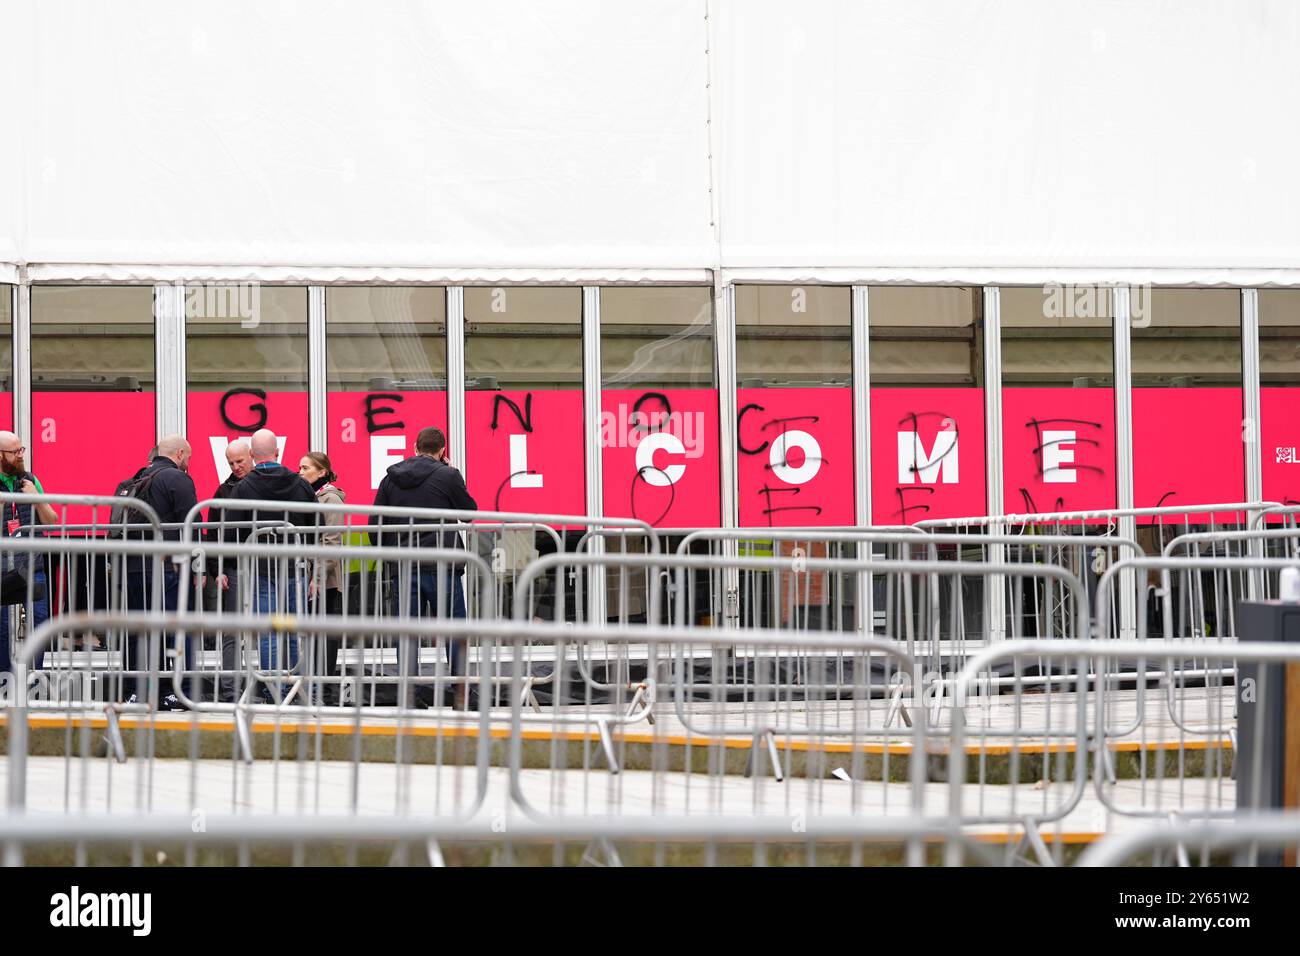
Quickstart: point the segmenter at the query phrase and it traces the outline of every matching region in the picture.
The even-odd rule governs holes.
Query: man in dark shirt
[[[206,560],[207,581],[204,588],[205,609],[230,614],[238,613],[238,589],[237,562],[233,557],[220,558],[210,554]],[[226,702],[237,701],[239,693],[236,680],[242,672],[242,662],[239,657],[240,635],[232,631],[223,631],[221,636],[222,674],[218,681],[219,699]],[[237,439],[227,446],[224,454],[231,472],[212,494],[213,499],[231,498],[234,486],[254,468],[249,440]],[[203,535],[206,542],[217,543],[222,539],[220,526],[223,520],[234,521],[245,520],[248,516],[236,512],[227,516],[219,506],[211,505],[208,514],[208,526]]]
[[[439,428],[427,427],[417,435],[415,456],[390,466],[377,491],[374,504],[380,506],[445,509],[468,512],[478,510],[460,472],[448,463],[445,436]],[[461,577],[464,565],[418,564],[408,575],[402,576],[399,568],[390,565],[389,575],[393,590],[400,600],[404,577],[409,577],[409,614],[416,619],[435,616],[467,617]],[[415,519],[376,519],[380,525],[393,525],[400,530],[380,533],[380,544],[386,546],[414,545],[421,548],[452,548],[461,546],[457,531],[427,531],[400,533],[402,524],[432,523]],[[449,641],[451,675],[457,677],[465,675],[465,641]],[[418,674],[418,654],[404,656],[400,643],[398,649],[399,667],[409,674]],[[464,710],[468,702],[468,684],[457,682],[454,686],[454,707]]]
[[[182,523],[197,502],[194,483],[188,472],[192,448],[183,436],[169,434],[158,442],[156,456],[134,483],[133,495],[152,507],[164,525]],[[151,596],[157,586],[154,559],[136,557],[127,559],[127,606],[131,611],[152,610]],[[147,672],[160,665],[155,649],[151,656],[148,645],[157,640],[157,636],[137,634],[128,637],[126,667],[131,672]],[[180,576],[176,565],[165,557],[161,562],[161,606],[164,611],[176,611]],[[148,692],[147,674],[129,674],[124,683],[128,701],[143,700]],[[198,642],[192,637],[187,642],[186,669],[194,669],[199,665],[196,656]],[[177,697],[178,688],[172,686],[172,691],[159,702],[163,709],[183,709]],[[142,527],[141,532],[127,531],[128,539],[149,540],[153,537]],[[179,540],[180,529],[167,529],[162,533],[166,540]],[[192,680],[186,689],[192,698],[197,694],[197,681]]]
[[[253,433],[250,444],[253,469],[231,487],[229,501],[317,503],[314,489],[297,473],[278,463],[278,442],[274,433],[266,428]],[[282,560],[261,558],[252,563],[254,608],[257,614],[295,613],[297,609],[299,581],[296,569],[296,557],[303,552],[303,544],[312,544],[312,538],[304,542],[288,541],[294,550]],[[227,521],[286,521],[297,526],[310,526],[316,522],[313,513],[258,506],[254,509],[244,509],[228,506],[222,510]],[[286,638],[264,634],[259,639],[261,669],[291,671],[297,668],[299,655],[297,635],[288,635],[287,665],[280,666],[279,643]],[[263,698],[278,704],[287,688],[277,683],[263,689]],[[226,539],[247,540],[253,531],[252,526],[225,530]],[[259,540],[275,541],[284,539],[259,536]]]

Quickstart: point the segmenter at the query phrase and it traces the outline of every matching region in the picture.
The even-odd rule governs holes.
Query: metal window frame
[[[309,450],[316,450],[328,453],[328,410],[327,317],[327,286],[313,285],[307,287],[309,429]]]
[[[1263,501],[1262,474],[1262,426],[1261,361],[1259,327],[1259,301],[1258,290],[1254,288],[1242,288],[1241,293],[1242,376],[1243,406],[1243,453],[1245,457],[1245,501]]]
[[[32,431],[31,382],[31,285],[23,269],[12,293],[12,401],[13,429],[29,446],[29,460],[35,469],[36,445]]]
[[[155,329],[155,441],[172,434],[186,435],[187,426],[187,397],[186,312],[186,287],[184,282],[155,284],[153,306]]]
[[[983,317],[982,341],[983,345],[986,506],[988,515],[999,515],[1004,512],[1002,384],[1000,286],[983,286],[982,291]],[[1004,578],[998,574],[985,579],[985,598],[990,641],[1006,640],[1006,598]],[[1005,558],[1005,545],[990,545],[989,561],[1000,564]],[[993,523],[988,530],[994,534],[1006,533],[1003,523]]]

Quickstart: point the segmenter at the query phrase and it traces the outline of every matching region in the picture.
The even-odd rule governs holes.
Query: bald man
[[[205,609],[230,614],[238,613],[237,560],[209,555],[206,568],[207,578],[204,588]],[[238,701],[243,672],[239,658],[240,634],[227,630],[222,633],[221,641],[223,673],[218,682],[219,699],[225,702]],[[225,455],[230,474],[210,496],[214,499],[230,498],[234,488],[254,467],[250,442],[246,439],[237,439],[226,446]],[[204,539],[215,543],[221,536],[219,527],[223,520],[238,521],[245,517],[236,512],[228,514],[218,506],[214,505],[209,508],[208,521],[212,526],[204,531]]]
[[[197,503],[194,483],[188,472],[192,452],[188,441],[181,435],[168,435],[159,440],[153,460],[134,484],[133,495],[152,507],[164,525],[182,523]],[[180,579],[175,564],[167,559],[162,564],[163,581],[155,582],[153,561],[128,558],[127,563],[128,607],[133,610],[146,610],[152,607],[150,597],[156,587],[161,586],[163,609],[173,611],[177,608]],[[128,700],[144,702],[149,691],[146,679],[148,640],[146,636],[132,636],[128,641],[128,670],[142,673],[128,675],[124,681],[124,692]],[[163,697],[159,703],[162,709],[183,709],[173,686],[172,693]],[[179,528],[163,531],[167,540],[179,540]],[[127,531],[127,537],[142,538],[148,534],[143,531]],[[151,666],[158,669],[165,666],[156,654]],[[160,672],[160,687],[168,686],[170,680]]]
[[[316,503],[315,490],[297,473],[278,463],[279,445],[276,435],[267,428],[253,433],[249,443],[254,464],[252,470],[232,487],[230,501],[249,501],[254,506],[242,511],[229,506],[223,510],[229,520],[238,514],[241,520],[289,522],[299,526],[312,526],[316,517],[311,511],[289,511],[274,508],[274,502]],[[295,562],[276,562],[257,560],[253,591],[255,611],[260,614],[279,612],[296,613],[298,586]],[[293,670],[298,663],[298,642],[295,634],[284,638],[266,634],[259,637],[261,670]],[[288,686],[273,681],[262,686],[258,692],[271,703],[280,703]],[[251,527],[226,530],[224,538],[246,540],[252,532]],[[285,643],[287,660],[280,660],[280,649]]]

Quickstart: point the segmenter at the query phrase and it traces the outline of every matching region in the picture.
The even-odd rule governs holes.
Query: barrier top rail
[[[1261,522],[1267,519],[1270,515],[1279,517],[1300,515],[1300,505],[1279,503],[1274,503],[1259,513],[1253,516],[1251,522],[1252,529]]]
[[[184,541],[193,541],[192,529],[203,510],[214,506],[223,511],[262,511],[316,514],[351,514],[405,519],[420,518],[471,525],[479,523],[589,527],[597,526],[643,532],[650,539],[653,550],[658,551],[658,532],[646,522],[636,519],[488,511],[464,511],[448,509],[414,508],[352,504],[326,504],[314,502],[294,502],[217,498],[198,501],[189,511],[184,522]],[[405,528],[405,524],[386,529],[398,533]],[[444,526],[441,530],[448,531],[457,529]]]
[[[960,525],[978,526],[992,524],[1026,524],[1088,520],[1104,520],[1113,518],[1233,512],[1254,512],[1280,507],[1276,502],[1257,501],[1251,502],[1212,503],[1154,507],[1115,509],[1106,509],[1037,513],[1007,513],[1001,515],[927,519],[916,523],[917,527],[927,528]]]
[[[1197,543],[1224,543],[1236,541],[1262,541],[1276,539],[1295,539],[1300,536],[1300,529],[1292,528],[1290,529],[1259,529],[1228,531],[1184,533],[1173,538],[1164,546],[1161,557],[1170,557],[1177,548]]]
[[[145,521],[156,537],[161,537],[161,520],[155,509],[143,500],[127,496],[44,493],[32,494],[0,492],[0,503],[104,507],[111,510],[118,507],[124,507],[142,514]],[[143,531],[147,529],[137,524],[132,527],[137,531]],[[108,521],[99,526],[107,527]],[[43,527],[58,527],[58,525],[49,525]]]
[[[527,616],[527,596],[535,579],[551,571],[578,565],[604,568],[677,569],[677,587],[684,588],[686,570],[720,570],[731,569],[761,571],[859,573],[955,576],[993,575],[1053,577],[1074,593],[1075,633],[1087,633],[1089,609],[1085,589],[1077,576],[1056,565],[974,561],[966,562],[927,560],[921,561],[799,557],[736,557],[670,554],[608,554],[563,553],[542,556],[530,563],[517,579],[514,600],[514,615],[518,618]],[[658,611],[658,590],[653,588],[650,592],[650,613],[652,620]],[[679,626],[686,609],[683,603],[678,606]]]
[[[1089,743],[1089,732],[1086,717],[1088,696],[1086,692],[1090,681],[1089,659],[1141,660],[1152,659],[1182,659],[1186,654],[1185,648],[1134,640],[1102,641],[1074,638],[1046,640],[1012,640],[982,649],[971,656],[954,679],[956,697],[951,719],[952,742],[949,751],[950,809],[952,816],[960,818],[963,792],[960,782],[966,780],[966,755],[963,736],[966,732],[964,709],[985,672],[991,671],[995,662],[1008,659],[1077,658],[1079,663],[1074,680],[1077,686],[1074,707],[1077,717],[1075,724],[1077,753],[1086,753]],[[1295,663],[1300,656],[1300,646],[1281,642],[1253,642],[1247,646],[1235,643],[1197,645],[1196,658],[1231,663],[1240,659],[1263,662]],[[1060,819],[1073,810],[1082,797],[1086,782],[1082,761],[1075,764],[1073,793],[1061,805],[1040,820]],[[1099,703],[1094,709],[1094,738],[1101,741],[1107,739],[1106,707]],[[982,817],[980,823],[1016,823],[1017,817],[1009,815],[1005,817]],[[1097,786],[1102,786],[1105,775],[1098,775]]]
[[[1117,867],[1142,853],[1166,846],[1181,846],[1203,850],[1221,850],[1244,844],[1260,844],[1275,847],[1300,844],[1300,813],[1290,812],[1254,812],[1237,814],[1229,821],[1192,822],[1177,820],[1140,831],[1109,836],[1087,848],[1077,861],[1078,867]]]
[[[709,529],[691,532],[678,546],[677,553],[682,555],[690,543],[697,540],[789,540],[802,541],[812,537],[821,543],[852,542],[920,545],[949,544],[1067,545],[1104,541],[1110,546],[1125,546],[1131,548],[1136,556],[1146,554],[1134,539],[1114,534],[1100,535],[1036,535],[1030,540],[1023,535],[1003,533],[973,535],[954,532],[931,532],[899,529],[894,526],[864,527],[851,529],[769,529],[762,535],[749,534],[745,529]],[[823,532],[812,536],[807,533],[816,530]]]
[[[1298,559],[1243,557],[1189,557],[1185,558],[1157,557],[1128,558],[1119,560],[1108,567],[1098,582],[1094,599],[1095,606],[1099,610],[1103,609],[1118,576],[1125,571],[1159,570],[1162,576],[1162,587],[1167,595],[1170,591],[1169,572],[1177,570],[1203,571],[1210,570],[1250,571],[1257,570],[1280,570],[1300,567]],[[1197,657],[1203,656],[1205,646],[1197,644]],[[1100,629],[1102,618],[1094,618],[1094,624]],[[1099,629],[1094,636],[1098,638],[1102,637]]]

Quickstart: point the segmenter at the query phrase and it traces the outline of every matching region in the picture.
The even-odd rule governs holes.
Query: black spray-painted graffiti
[[[1091,428],[1100,432],[1103,427],[1102,423],[1079,419],[1065,418],[1037,419],[1032,417],[1024,426],[1034,430],[1034,444],[1031,450],[1040,480],[1050,471],[1060,470],[1063,466],[1055,465],[1050,468],[1045,466],[1044,457],[1045,449],[1066,444],[1087,445],[1100,448],[1100,440],[1072,434],[1066,438],[1043,441],[1044,425],[1071,425]],[[1026,514],[1040,513],[1029,489],[1022,487],[1018,489]],[[1090,471],[1100,476],[1105,476],[1105,470],[1098,466],[1071,461],[1068,466],[1072,470]],[[1052,505],[1052,510],[1059,512],[1067,509],[1067,498],[1061,494]]]
[[[926,468],[941,468],[943,460],[949,455],[956,455],[958,451],[959,433],[955,418],[942,411],[914,411],[906,414],[898,423],[899,427],[910,425],[913,443],[912,462],[908,469],[913,476],[920,475],[923,460]],[[929,504],[909,503],[907,495],[934,495],[938,489],[924,484],[899,485],[895,489],[898,506],[896,513],[902,523],[908,523],[910,512],[919,511],[922,515],[932,509]],[[940,419],[942,430],[953,434],[953,441],[932,458],[928,457],[921,441],[921,419]]]
[[[373,393],[366,395],[364,400],[367,434],[388,430],[402,430],[406,427],[403,420],[381,422],[375,417],[381,414],[390,415],[398,414],[395,407],[386,405],[376,406],[376,402],[381,401],[404,402],[404,397],[396,393]]]
[[[219,402],[219,414],[224,424],[232,431],[253,433],[264,427],[268,420],[268,411],[265,401],[268,395],[264,390],[255,388],[233,388],[223,393]],[[228,410],[228,403],[234,396],[249,395],[256,397],[259,401],[249,405],[248,410],[256,414],[257,418],[252,423],[244,424],[233,421]]]
[[[773,496],[784,494],[794,496],[802,495],[806,489],[799,487],[771,486],[765,481],[757,493],[763,497],[764,506],[761,512],[768,522],[769,526],[773,526],[773,514],[794,511],[810,511],[815,515],[820,515],[824,509],[818,504],[778,505],[773,504]],[[804,422],[815,425],[821,418],[816,415],[800,415],[769,419],[760,426],[760,433],[771,429],[780,430],[775,440],[780,443],[782,450],[781,461],[774,463],[770,461],[764,464],[764,470],[770,472],[779,467],[792,467],[789,457],[789,442],[782,441],[791,422]],[[753,412],[766,412],[765,407],[755,403],[749,403],[739,410],[737,417],[737,446],[740,453],[747,456],[761,455],[771,447],[772,439],[765,439],[755,447],[745,446],[742,436],[745,416]],[[829,465],[828,459],[814,456],[813,460]]]
[[[530,392],[525,394],[523,410],[511,399],[501,394],[495,394],[493,402],[493,408],[490,429],[494,432],[499,428],[499,413],[503,406],[513,413],[524,432],[530,434],[534,432],[532,405],[533,394]],[[494,498],[494,510],[503,512],[502,497],[506,489],[517,476],[528,474],[537,474],[537,470],[524,468],[510,472],[499,485]]]
[[[644,392],[632,405],[629,420],[631,428],[643,434],[662,431],[671,418],[672,410],[670,400],[663,392]],[[654,528],[669,515],[675,501],[676,488],[674,483],[668,481],[666,472],[650,463],[638,468],[633,476],[630,494],[631,517],[642,520],[637,504],[637,491],[639,486],[651,484],[644,475],[649,472],[656,472],[664,476],[668,489],[668,503],[657,517],[648,523]],[[657,401],[661,406],[657,414],[643,407]]]

